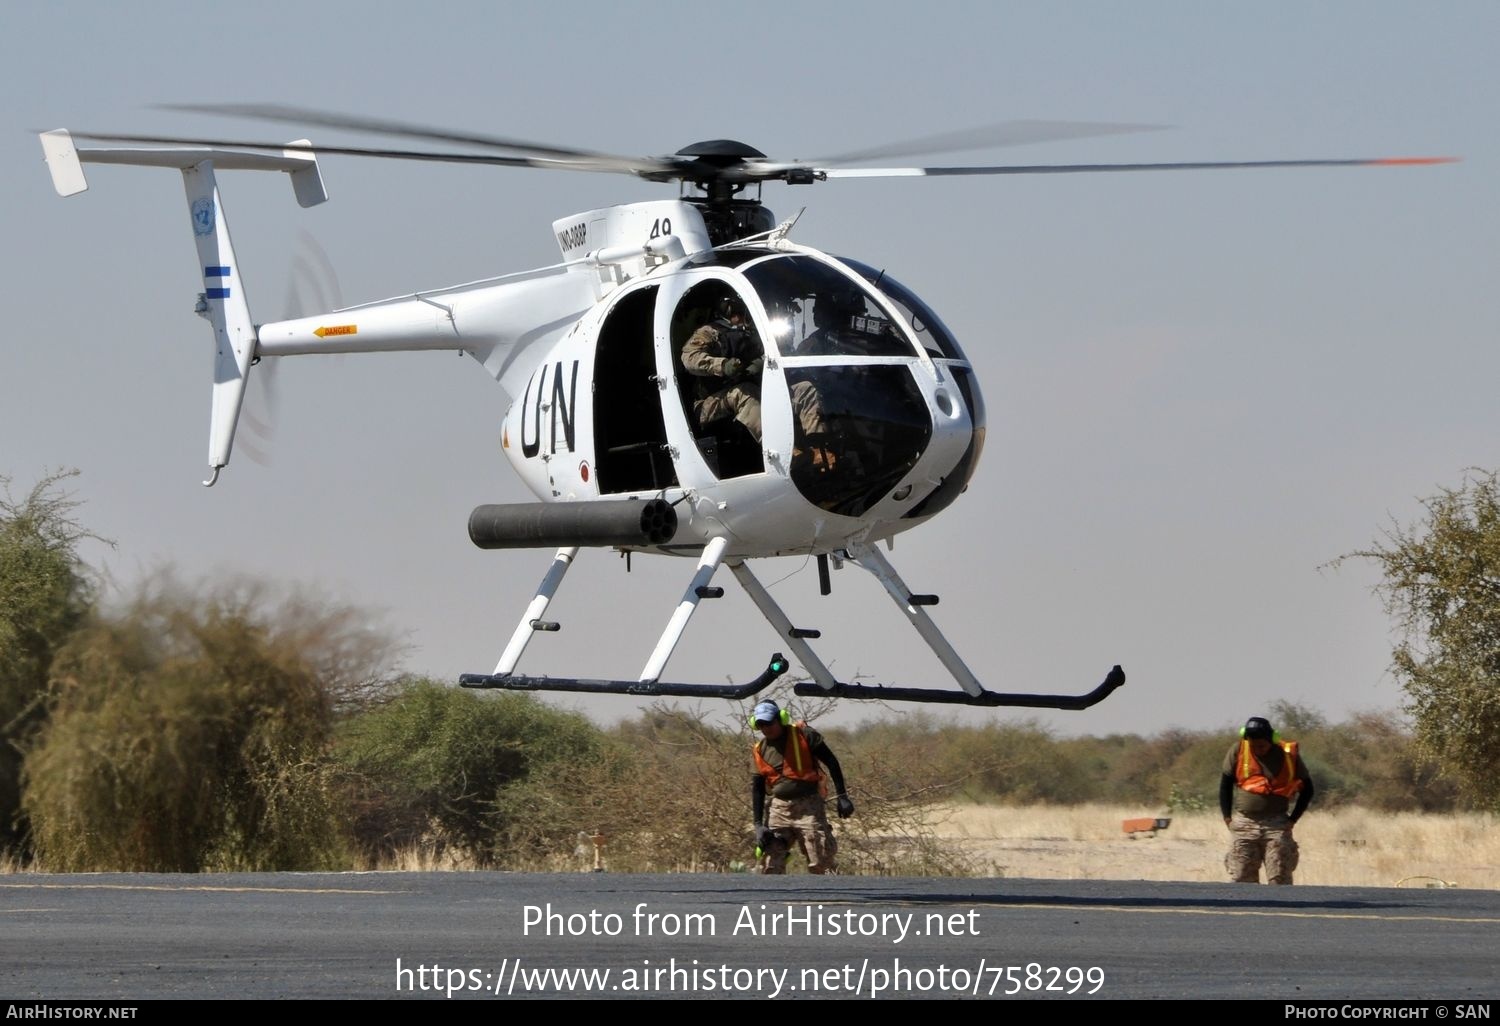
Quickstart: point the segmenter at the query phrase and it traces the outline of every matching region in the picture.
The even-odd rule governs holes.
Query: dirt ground
[[[1093,806],[1070,809],[1039,809],[986,806],[943,806],[935,811],[930,825],[938,837],[962,850],[981,875],[1023,878],[1115,879],[1220,882],[1227,880],[1223,862],[1229,835],[1216,812],[1170,816],[1166,812]],[[1474,816],[1381,815],[1363,811],[1337,811],[1319,815],[1312,809],[1296,828],[1302,859],[1295,878],[1300,884],[1346,886],[1454,887],[1500,889],[1500,834],[1492,817]],[[1171,820],[1165,831],[1125,833],[1125,819],[1160,816]]]

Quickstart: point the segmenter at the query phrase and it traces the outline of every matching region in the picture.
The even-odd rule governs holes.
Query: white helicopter
[[[743,684],[670,683],[660,679],[699,602],[724,595],[711,579],[725,564],[811,678],[795,687],[798,695],[1081,710],[1102,700],[1126,681],[1120,665],[1083,695],[1000,693],[985,688],[929,617],[938,596],[912,592],[877,545],[942,513],[965,489],[984,449],[985,411],[978,381],[956,338],[921,299],[880,268],[790,241],[794,218],[779,223],[759,197],[763,182],[803,185],[850,177],[983,175],[1440,163],[1452,158],[1331,159],[1139,164],[850,167],[877,158],[1106,134],[1152,127],[1020,121],[817,160],[779,162],[736,140],[703,141],[665,157],[634,158],[289,107],[228,105],[174,109],[349,130],[467,148],[441,151],[50,131],[40,136],[55,187],[65,197],[85,190],[84,162],[169,167],[182,172],[204,284],[196,309],[212,323],[216,340],[207,486],[228,464],[248,376],[262,356],[457,349],[492,374],[511,400],[501,432],[502,449],[538,503],[478,506],[469,519],[470,538],[481,548],[553,547],[556,554],[491,674],[463,674],[464,687],[743,699],[766,688],[790,668],[779,651],[757,677]],[[252,321],[215,172],[242,169],[286,172],[302,207],[326,201],[318,155],[359,156],[625,174],[680,185],[678,198],[583,211],[552,222],[563,261],[547,267],[278,322]],[[643,669],[634,679],[596,680],[517,673],[522,654],[535,634],[557,631],[546,610],[582,547],[677,555],[695,562],[690,579]],[[953,677],[958,689],[865,685],[839,681],[809,645],[820,632],[793,625],[749,567],[753,559],[789,555],[816,557],[822,595],[830,594],[829,563],[869,570]],[[73,139],[132,145],[81,148]]]

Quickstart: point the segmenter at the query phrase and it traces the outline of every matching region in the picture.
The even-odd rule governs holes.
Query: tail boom
[[[214,484],[230,456],[248,374],[256,353],[256,335],[215,178],[215,169],[271,170],[289,173],[298,203],[307,208],[328,199],[315,156],[307,140],[297,140],[281,151],[252,152],[208,147],[166,148],[79,148],[68,131],[62,128],[39,135],[56,191],[66,198],[89,188],[81,165],[92,163],[176,168],[182,173],[204,287],[199,309],[214,326],[215,352],[208,459],[211,473],[206,485]]]
[[[183,175],[203,285],[198,309],[214,326],[215,352],[208,459],[212,486],[229,460],[250,369],[259,357],[330,353],[453,350],[470,353],[512,395],[518,394],[551,344],[566,335],[597,300],[594,276],[564,265],[386,300],[324,314],[256,326],[252,320],[215,176],[216,169],[278,171],[289,174],[298,202],[305,207],[325,202],[327,195],[310,141],[297,140],[281,150],[250,151],[209,147],[143,148],[80,148],[65,128],[41,133],[41,143],[56,191],[64,197],[87,191],[83,163],[177,168]]]

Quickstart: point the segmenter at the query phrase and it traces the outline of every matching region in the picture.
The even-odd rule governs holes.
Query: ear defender
[[[790,709],[780,708],[778,718],[780,723],[784,726],[789,726],[791,723]],[[749,725],[752,730],[759,729],[753,711],[748,720]]]

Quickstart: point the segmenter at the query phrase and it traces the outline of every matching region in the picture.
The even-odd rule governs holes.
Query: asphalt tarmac
[[[1355,1000],[1489,1002],[1500,996],[1500,892],[1454,889],[1291,887],[1150,882],[718,875],[523,874],[437,873],[141,875],[11,875],[0,877],[0,1001],[345,999],[514,1000],[525,998],[810,998]]]

